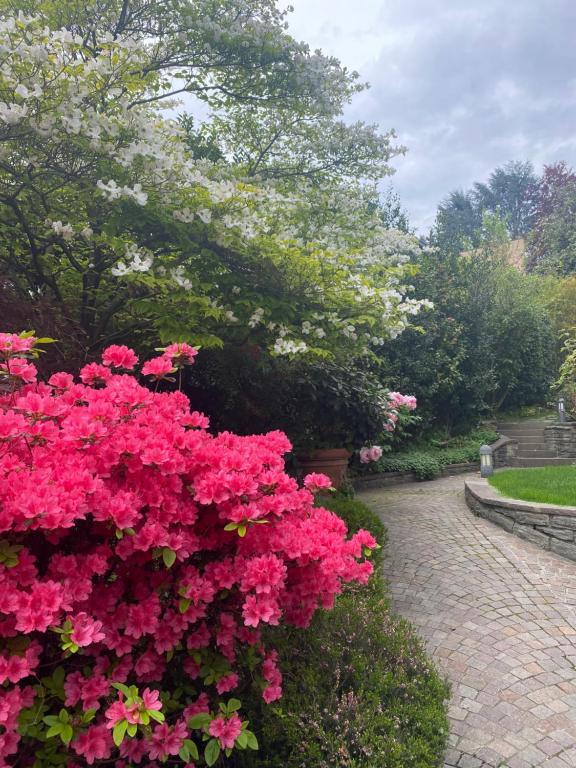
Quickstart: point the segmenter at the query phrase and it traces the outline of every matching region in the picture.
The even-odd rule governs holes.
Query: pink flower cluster
[[[417,406],[417,400],[415,396],[408,395],[404,395],[398,392],[390,392],[388,396],[392,408],[406,407],[409,410],[414,410]]]
[[[75,768],[110,759],[117,765],[158,766],[170,756],[171,765],[189,739],[202,743],[188,721],[197,712],[209,713],[209,732],[223,748],[233,747],[241,727],[239,716],[224,719],[218,711],[219,696],[255,679],[268,703],[280,698],[282,679],[275,652],[264,647],[261,626],[283,622],[306,628],[318,606],[330,609],[344,582],[366,583],[373,569],[362,553],[377,544],[365,530],[348,539],[345,523],[330,511],[313,506],[313,493],[285,474],[283,456],[291,447],[283,433],[242,437],[226,432],[212,436],[205,416],[193,411],[182,392],[153,393],[130,372],[138,360],[132,349],[113,345],[103,353],[103,364],[89,364],[80,371],[80,382],[67,373],[54,374],[47,383],[35,380],[35,338],[0,333],[0,711],[0,768],[16,753],[21,765],[32,765],[39,750],[65,756]],[[158,379],[192,361],[197,351],[184,344],[168,346],[153,366],[142,370]],[[116,694],[118,685],[130,686],[143,704],[136,709]],[[305,482],[310,489],[327,488],[328,479],[316,475]],[[167,695],[180,691],[167,710],[160,713],[160,691]],[[69,718],[63,726],[54,725],[63,706]],[[116,726],[127,729],[118,745]],[[35,722],[34,728],[17,727],[19,722]]]
[[[365,464],[378,461],[381,457],[383,452],[381,447],[375,445],[371,447],[363,447],[359,452],[360,462]]]

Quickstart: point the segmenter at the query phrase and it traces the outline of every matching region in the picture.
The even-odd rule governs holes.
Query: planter
[[[298,456],[298,463],[304,475],[312,473],[321,473],[327,475],[332,481],[334,487],[338,489],[342,487],[346,478],[346,471],[351,454],[348,450],[340,448],[335,448],[331,449],[317,449],[307,454]]]

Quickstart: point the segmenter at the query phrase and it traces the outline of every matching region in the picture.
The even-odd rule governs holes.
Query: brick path
[[[359,497],[379,512],[389,529],[390,541],[385,569],[390,582],[395,608],[415,624],[438,665],[452,683],[450,747],[445,759],[447,765],[463,768],[576,768],[576,564],[544,551],[469,513],[463,498],[463,476],[363,492]]]

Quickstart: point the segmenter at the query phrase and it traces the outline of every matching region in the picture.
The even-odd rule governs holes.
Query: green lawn
[[[530,501],[572,506],[576,506],[576,466],[557,466],[549,467],[505,470],[492,476],[489,481],[502,495],[513,498]]]

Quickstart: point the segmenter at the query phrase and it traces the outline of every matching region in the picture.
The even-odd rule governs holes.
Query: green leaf
[[[179,601],[179,612],[183,614],[187,611],[191,604],[191,600],[187,598],[184,598]]]
[[[52,680],[55,686],[60,687],[63,685],[65,677],[65,671],[63,667],[59,666],[54,671],[52,676]]]
[[[128,725],[127,732],[129,736],[129,737],[133,737],[136,735],[138,727],[136,723],[131,723]]]
[[[129,687],[122,683],[116,682],[112,682],[112,687],[118,690],[123,693],[128,698],[131,694]]]
[[[43,717],[43,722],[49,726],[60,725],[61,723],[60,719],[58,717],[51,715]]]
[[[176,552],[165,546],[162,551],[162,558],[164,563],[167,568],[171,568],[176,561],[177,557]]]
[[[247,730],[243,732],[247,735],[248,742],[247,740],[247,745],[250,749],[255,750],[259,750],[259,745],[256,737],[254,733]]]
[[[66,726],[62,723],[50,727],[46,733],[46,738],[51,738],[55,736],[59,735]]]
[[[237,738],[235,743],[237,747],[241,749],[245,749],[247,747],[248,741],[248,737],[246,731],[242,731]]]
[[[90,709],[85,712],[84,713],[82,719],[82,723],[87,723],[91,722],[94,718],[96,714],[97,709]]]
[[[208,726],[212,719],[209,713],[199,713],[192,716],[188,721],[188,727],[192,729],[202,729]]]
[[[233,531],[237,529],[239,524],[238,523],[230,522],[232,523],[228,523],[224,528],[224,531]]]
[[[128,721],[124,719],[120,721],[114,726],[113,731],[113,740],[116,746],[120,746],[123,740],[127,730],[128,725]]]
[[[238,535],[243,538],[244,537],[245,537],[247,530],[247,526],[245,525],[240,525],[238,528]]]
[[[198,749],[195,743],[191,739],[186,739],[183,743],[181,750],[180,748],[179,756],[184,762],[188,763],[192,760],[199,760],[199,754]]]
[[[211,739],[207,744],[204,753],[204,758],[208,766],[212,766],[217,761],[220,754],[220,747],[219,742],[215,739]]]
[[[66,724],[62,729],[61,734],[60,732],[60,737],[63,743],[67,746],[69,745],[72,738],[74,734],[72,726],[70,724]]]
[[[147,712],[150,718],[160,723],[164,722],[165,718],[164,714],[161,712],[154,710],[147,710]]]
[[[228,713],[231,713],[239,710],[242,706],[240,700],[236,699],[237,698],[233,698],[228,701],[227,705],[227,709]]]
[[[148,712],[144,711],[145,712],[140,712],[140,720],[143,725],[149,725],[150,721],[150,716]]]

